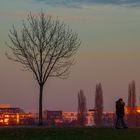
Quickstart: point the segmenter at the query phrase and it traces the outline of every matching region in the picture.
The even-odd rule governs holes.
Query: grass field
[[[118,129],[117,130],[112,128],[0,128],[0,140],[140,140],[140,128]]]

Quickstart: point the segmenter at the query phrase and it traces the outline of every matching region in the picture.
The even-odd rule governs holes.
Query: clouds
[[[96,17],[94,16],[85,16],[81,15],[83,16],[77,15],[78,16],[74,15],[76,16],[72,16],[68,15],[70,16],[59,16],[59,18],[63,20],[76,21],[84,21],[82,22],[91,21],[95,21],[96,19]],[[24,19],[28,17],[28,13],[0,13],[0,17],[10,17],[14,18],[12,17],[16,18],[20,18]],[[47,13],[49,14],[46,14],[46,16],[52,16],[54,19],[58,17],[57,15],[51,14]],[[35,16],[38,16],[38,13],[31,13]]]
[[[73,6],[77,7],[84,4],[90,5],[88,4],[110,4],[114,5],[129,6],[140,6],[140,0],[36,0],[34,1],[40,2],[44,2],[51,5],[58,5]]]

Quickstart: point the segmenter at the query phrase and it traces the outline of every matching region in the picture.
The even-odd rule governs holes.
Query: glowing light
[[[17,119],[17,124],[19,124],[19,114],[16,115]]]
[[[0,123],[3,123],[3,119],[2,120],[1,118]]]
[[[5,117],[4,122],[7,126],[9,124],[9,120],[10,119],[6,118]]]
[[[6,118],[9,118],[9,115],[5,115]]]
[[[137,113],[140,113],[140,109],[139,110],[138,108]]]

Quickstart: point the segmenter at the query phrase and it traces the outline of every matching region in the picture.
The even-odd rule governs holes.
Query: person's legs
[[[115,128],[118,128],[116,129],[120,128],[120,118],[121,117],[117,116],[115,124]]]
[[[123,128],[128,128],[124,120],[124,117],[120,117],[120,121]]]

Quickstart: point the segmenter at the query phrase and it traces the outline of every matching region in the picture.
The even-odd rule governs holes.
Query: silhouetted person
[[[119,98],[116,102],[116,117],[117,115],[115,127],[116,128],[118,129],[122,127],[124,128],[127,128],[127,126],[124,120],[125,111],[124,110],[125,104],[122,98]]]

